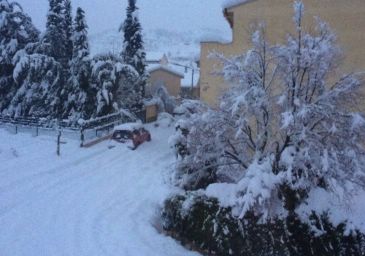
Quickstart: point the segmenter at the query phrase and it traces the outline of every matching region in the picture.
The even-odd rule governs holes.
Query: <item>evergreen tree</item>
[[[72,37],[73,33],[72,16],[72,11],[71,0],[64,0],[64,20],[63,25],[65,40],[65,57],[67,60],[71,60],[73,56],[73,42]]]
[[[27,44],[38,41],[39,32],[32,23],[31,18],[23,12],[22,8],[18,3],[12,2],[9,3],[8,0],[0,0],[0,74],[0,112],[6,108],[17,91],[18,87],[13,78],[13,73],[14,67],[13,62],[13,58],[17,51],[24,48]]]
[[[97,90],[96,97],[96,104],[97,102],[95,116],[102,116],[116,112],[123,108],[126,109],[131,109],[131,106],[134,106],[138,96],[134,92],[134,87],[139,79],[139,74],[132,66],[124,64],[123,60],[120,58],[111,54],[100,55],[93,58],[92,63],[92,79],[94,86]]]
[[[14,58],[14,62],[15,66],[13,76],[16,83],[19,87],[10,104],[6,110],[6,113],[11,116],[40,117],[52,118],[57,117],[57,108],[59,105],[59,98],[56,96],[61,84],[62,70],[60,63],[54,60],[54,58],[38,53],[34,53],[34,45],[28,43],[28,46],[23,50],[18,51]]]
[[[63,87],[69,79],[69,62],[72,58],[72,25],[71,4],[70,0],[49,0],[49,11],[47,17],[46,31],[42,40],[37,50],[37,53],[44,54],[55,59],[54,60],[60,63],[62,68],[59,84],[61,85],[57,88],[53,88],[51,97],[52,107],[54,118],[63,118],[63,106],[68,97],[66,88]]]
[[[138,8],[136,5],[136,0],[129,0],[127,10],[127,16],[125,20],[120,29],[124,34],[124,40],[122,54],[123,61],[127,64],[132,66],[139,74],[139,82],[135,84],[134,93],[139,96],[136,97],[137,100],[134,107],[138,110],[141,110],[143,106],[143,99],[145,95],[145,88],[147,76],[146,75],[146,54],[144,48],[144,44],[142,36],[142,28],[138,16]]]
[[[64,30],[64,0],[49,0],[49,11],[47,16],[46,31],[42,40],[40,52],[54,58],[57,62],[60,62],[65,68],[67,64],[66,43],[65,36],[66,34]]]
[[[73,34],[72,38],[73,42],[73,50],[72,59],[70,63],[70,78],[67,84],[67,101],[64,105],[64,117],[70,118],[76,121],[81,118],[86,119],[90,118],[95,108],[95,102],[93,89],[90,87],[89,78],[91,74],[90,65],[90,55],[88,39],[88,33],[87,31],[88,27],[86,23],[84,11],[79,7],[77,10],[73,28]]]

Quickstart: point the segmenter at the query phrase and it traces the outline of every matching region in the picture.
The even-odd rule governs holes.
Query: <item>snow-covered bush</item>
[[[319,188],[332,195],[336,195],[342,206],[358,191],[363,191],[365,187],[365,167],[364,149],[365,121],[360,113],[351,112],[351,103],[362,83],[354,74],[348,74],[335,81],[334,73],[342,53],[336,43],[336,37],[325,22],[317,20],[315,33],[306,33],[302,25],[304,7],[301,2],[294,2],[295,13],[294,20],[297,34],[288,36],[286,43],[272,46],[265,39],[265,29],[261,26],[252,36],[252,47],[247,53],[231,58],[218,54],[214,56],[222,62],[224,68],[220,74],[231,84],[231,88],[223,95],[218,109],[210,109],[183,121],[188,131],[187,136],[175,136],[177,141],[182,142],[187,152],[177,163],[177,175],[179,184],[188,184],[202,176],[209,176],[213,167],[219,182],[235,183],[231,203],[234,216],[242,218],[250,212],[267,220],[288,214],[292,214],[303,204],[311,204],[308,198],[309,194]]]
[[[159,113],[156,121],[154,125],[156,127],[163,127],[165,128],[170,127],[174,127],[176,121],[174,117],[170,114],[165,112],[161,113]]]
[[[222,149],[222,137],[215,134],[222,124],[219,113],[213,111],[207,106],[199,101],[189,100],[185,100],[175,111],[182,115],[180,120],[176,123],[176,131],[169,141],[170,145],[174,147],[178,160],[176,167],[175,177],[177,184],[187,190],[194,190],[202,188],[206,188],[209,184],[217,182],[219,179],[224,180],[221,174],[219,178],[217,172],[224,159],[217,157],[220,153]]]
[[[260,217],[249,211],[242,220],[231,216],[231,207],[222,207],[217,200],[198,193],[189,193],[185,195],[177,195],[167,200],[162,211],[163,227],[172,236],[191,248],[198,250],[208,255],[226,256],[235,255],[255,256],[259,255],[282,256],[329,256],[333,255],[342,256],[360,256],[365,254],[365,236],[356,230],[346,233],[346,223],[332,224],[326,213],[319,215],[313,212],[309,218],[312,225],[318,230],[314,232],[309,224],[302,221],[298,215],[294,213],[289,215],[285,218],[275,218],[265,223],[261,221]]]
[[[163,82],[159,82],[151,86],[148,86],[149,92],[146,94],[149,94],[157,103],[158,107],[158,111],[159,113],[166,112],[172,114],[177,105],[177,101],[175,97],[171,96],[168,92],[164,83]]]
[[[238,203],[241,208],[241,218],[248,209],[257,209],[259,213],[267,214],[271,204],[279,198],[286,210],[294,211],[310,191],[318,187],[322,187],[331,193],[336,193],[344,202],[347,197],[351,197],[358,188],[365,189],[364,148],[359,142],[364,140],[365,123],[360,113],[351,113],[345,104],[351,102],[362,83],[352,74],[345,75],[335,82],[331,76],[339,60],[340,51],[335,41],[335,35],[324,22],[317,20],[317,31],[313,34],[305,33],[301,24],[304,8],[302,2],[296,2],[294,19],[297,35],[289,36],[285,45],[271,46],[265,41],[265,34],[260,31],[253,34],[253,49],[241,56],[231,59],[220,58],[224,64],[223,76],[234,84],[232,89],[222,99],[222,108],[229,113],[237,128],[236,139],[246,145],[239,158],[248,166],[238,184],[242,192],[238,194]]]

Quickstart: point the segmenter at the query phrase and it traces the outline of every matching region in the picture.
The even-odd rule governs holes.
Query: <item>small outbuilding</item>
[[[155,95],[160,90],[166,90],[169,95],[178,98],[199,98],[199,71],[197,65],[187,65],[186,63],[170,62],[167,56],[164,54],[157,55],[156,53],[154,54],[148,54],[146,58],[150,57],[151,59],[147,59],[147,69],[150,75],[147,85],[147,93],[151,95]]]
[[[148,83],[149,91],[153,94],[162,87],[165,87],[167,91],[170,96],[178,97],[180,94],[181,86],[181,82],[183,78],[184,80],[184,74],[180,73],[177,71],[166,65],[159,64],[155,64],[149,66],[148,70],[150,74],[150,77]]]

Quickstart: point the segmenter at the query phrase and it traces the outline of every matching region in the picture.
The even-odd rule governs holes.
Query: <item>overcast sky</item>
[[[229,29],[227,24],[222,16],[221,7],[222,0],[139,0],[137,3],[140,8],[140,18],[143,26],[147,29],[162,28],[166,28],[170,30],[181,31],[193,30],[196,28],[217,28],[226,32]],[[112,29],[117,29],[125,16],[125,10],[128,0],[72,0],[73,8],[74,13],[78,6],[82,7],[86,12],[91,34]],[[16,0],[22,5],[24,9],[32,18],[37,27],[41,30],[44,30],[48,5],[48,0]]]

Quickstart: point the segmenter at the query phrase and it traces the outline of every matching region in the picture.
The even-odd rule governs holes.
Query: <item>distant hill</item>
[[[204,29],[198,29],[190,31],[181,32],[160,28],[144,31],[144,38],[146,51],[149,53],[165,53],[170,59],[177,60],[196,60],[199,58],[200,50],[200,40],[207,38],[214,38],[220,41],[227,40],[229,39],[226,31],[222,31],[218,29],[212,29],[208,28]],[[116,30],[107,30],[96,34],[90,35],[90,41],[92,54],[98,54],[108,52],[119,53],[121,49],[122,39],[122,35]]]
[[[222,3],[225,0],[138,0],[139,11],[139,15],[145,35],[146,49],[149,52],[160,52],[169,54],[175,58],[182,58],[195,59],[199,54],[200,49],[199,45],[200,39],[209,40],[219,40],[230,39],[230,29],[222,14]],[[119,52],[121,48],[121,36],[118,32],[118,28],[125,17],[125,10],[128,1],[114,0],[103,1],[97,0],[72,0],[73,12],[79,6],[85,10],[89,29],[90,40],[92,53],[95,54],[106,52]],[[43,32],[46,22],[46,17],[49,5],[48,0],[16,0],[23,6],[25,11],[31,16],[35,25]]]

